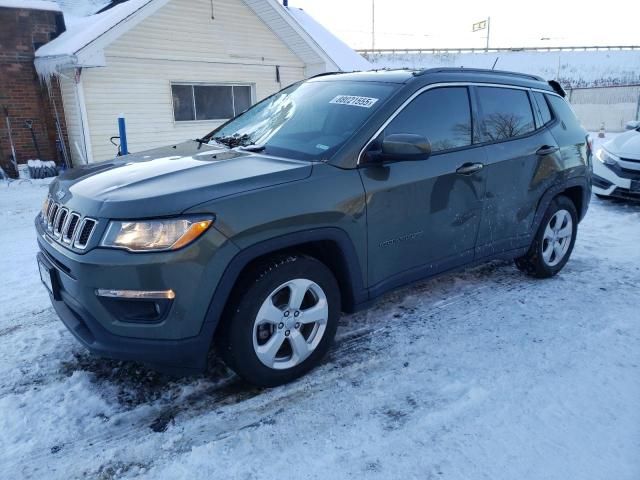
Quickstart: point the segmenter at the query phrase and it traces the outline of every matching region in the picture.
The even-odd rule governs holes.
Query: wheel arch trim
[[[542,196],[538,204],[534,218],[531,232],[534,236],[538,229],[545,213],[549,205],[554,198],[572,187],[580,187],[582,190],[582,205],[580,209],[575,205],[578,212],[579,222],[583,219],[588,208],[591,191],[590,182],[585,178],[572,178],[562,183],[556,184],[548,188]]]
[[[253,261],[263,256],[283,250],[316,242],[328,241],[333,242],[338,246],[344,261],[346,287],[348,310],[355,309],[357,305],[364,303],[368,300],[368,294],[363,281],[362,272],[353,242],[345,231],[336,227],[324,227],[300,231],[291,233],[256,243],[239,251],[228,264],[213,294],[205,316],[201,335],[206,335],[212,340],[228,300],[236,283],[244,269]]]

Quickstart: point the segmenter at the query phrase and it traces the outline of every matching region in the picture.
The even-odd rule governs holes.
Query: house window
[[[226,85],[192,84],[171,84],[172,91],[174,115],[175,121],[214,120],[224,120],[232,118],[248,109],[252,102],[252,91],[250,85]]]

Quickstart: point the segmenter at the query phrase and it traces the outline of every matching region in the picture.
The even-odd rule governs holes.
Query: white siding
[[[78,166],[84,163],[78,151],[79,148],[85,156],[85,148],[83,140],[81,119],[80,112],[77,100],[75,85],[73,78],[73,71],[67,71],[64,76],[59,76],[60,87],[64,105],[64,112],[68,136],[68,148],[70,152],[73,165]]]
[[[211,19],[211,0],[173,0],[153,15],[122,36],[105,50],[107,67],[87,69],[82,72],[94,162],[114,157],[115,149],[108,138],[117,135],[117,117],[121,112],[126,115],[129,150],[134,152],[202,136],[222,122],[218,121],[174,122],[170,82],[246,83],[253,84],[255,100],[260,100],[290,83],[304,78],[304,63],[240,0],[217,0],[212,4],[215,19]],[[281,83],[276,82],[276,65],[280,66]]]

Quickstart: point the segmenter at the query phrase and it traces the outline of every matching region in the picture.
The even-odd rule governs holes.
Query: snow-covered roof
[[[52,11],[61,11],[60,6],[56,3],[52,1],[42,0],[0,0],[0,7],[12,8],[27,9],[39,10]]]
[[[371,64],[364,58],[313,18],[300,8],[289,7],[285,9],[319,47],[337,66],[340,71],[352,71],[369,70],[373,68]]]
[[[166,4],[169,0],[128,0],[100,13],[84,17],[65,15],[67,30],[58,37],[37,50],[35,64],[37,70],[44,78],[54,74],[62,67],[73,66],[104,66],[104,48],[122,34]],[[285,43],[308,64],[323,63],[326,69],[349,71],[371,69],[370,63],[332,34],[301,9],[284,7],[275,0],[244,0]],[[58,0],[62,2],[72,2],[76,0]],[[90,0],[94,4],[102,0]]]
[[[65,15],[65,17],[69,16],[78,17],[83,17],[94,14],[111,3],[111,0],[55,0]]]
[[[156,0],[130,0],[101,13],[82,18],[75,18],[72,24],[68,26],[67,30],[55,39],[39,48],[36,53],[36,57],[45,57],[67,55],[73,55],[134,14],[148,4]]]

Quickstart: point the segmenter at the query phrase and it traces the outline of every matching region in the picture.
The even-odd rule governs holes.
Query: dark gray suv
[[[462,69],[435,69],[423,71],[388,71],[322,75],[291,86],[259,103],[201,139],[69,170],[53,183],[36,225],[39,245],[38,266],[57,313],[76,338],[92,352],[109,357],[141,361],[172,372],[202,371],[213,343],[230,367],[250,382],[271,387],[294,379],[316,365],[332,343],[340,313],[360,310],[391,289],[447,271],[494,259],[514,259],[518,268],[535,277],[553,276],[568,262],[576,237],[578,222],[585,216],[591,192],[591,153],[587,136],[572,112],[559,85],[531,76],[505,72]]]

